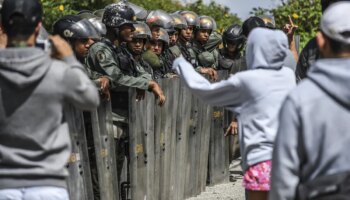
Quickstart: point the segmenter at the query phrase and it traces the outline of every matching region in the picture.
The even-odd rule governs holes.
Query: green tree
[[[282,28],[287,23],[289,23],[289,19],[288,16],[292,16],[291,17],[295,25],[299,27],[296,34],[301,36],[300,47],[304,47],[309,40],[315,36],[319,26],[319,22],[321,17],[321,5],[320,0],[291,0],[289,1],[282,1],[282,5],[278,6],[277,8],[271,9],[267,9],[257,8],[251,12],[257,15],[261,14],[260,10],[266,11],[274,15],[277,27]]]
[[[234,23],[241,23],[241,21],[239,17],[236,16],[238,15],[231,14],[229,8],[216,3],[213,1],[210,2],[209,5],[204,4],[202,0],[197,0],[196,2],[187,6],[188,9],[193,11],[201,15],[207,15],[213,17],[217,23],[218,28],[219,32],[223,32],[224,29]]]
[[[65,15],[71,14],[75,14],[80,11],[83,10],[96,10],[102,8],[103,8],[107,5],[115,1],[116,0],[41,0],[43,6],[44,14],[44,18],[43,22],[48,31],[50,32],[51,30],[52,25],[56,20]]]

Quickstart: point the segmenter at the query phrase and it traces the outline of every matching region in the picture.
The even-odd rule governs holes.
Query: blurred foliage
[[[102,8],[103,8],[107,5],[114,2],[116,0],[41,0],[43,6],[44,14],[44,21],[43,19],[44,27],[50,32],[51,32],[51,28],[53,23],[59,18],[65,15],[71,14],[75,14],[82,10],[96,10]]]
[[[195,12],[200,15],[205,15],[213,17],[216,21],[218,29],[218,30],[221,34],[227,26],[228,27],[234,23],[242,24],[240,19],[237,15],[231,14],[229,8],[216,3],[213,1],[210,2],[209,5],[205,5],[202,0],[199,0],[194,3],[186,6],[186,9],[191,10]]]
[[[216,3],[213,1],[208,5],[204,4],[202,0],[198,0],[194,3],[185,5],[176,0],[131,0],[129,1],[146,9],[149,10],[161,9],[167,12],[171,13],[180,10],[190,10],[195,12],[200,15],[207,15],[212,17],[216,20],[219,32],[222,32],[224,28],[234,23],[240,23],[240,19],[235,15],[229,13],[229,8]],[[82,10],[97,10],[102,8],[111,3],[119,1],[117,0],[41,0],[43,5],[44,11],[44,26],[50,31],[53,23],[59,18],[65,15],[70,14],[75,14]]]
[[[251,13],[257,16],[263,14],[273,14],[275,18],[276,22],[276,26],[281,29],[282,29],[285,24],[289,22],[289,17],[290,15],[295,25],[299,27],[296,34],[301,36],[300,47],[303,48],[309,40],[315,36],[319,26],[319,22],[321,17],[321,0],[291,0],[289,1],[282,1],[282,5],[270,10],[262,8],[254,8]]]

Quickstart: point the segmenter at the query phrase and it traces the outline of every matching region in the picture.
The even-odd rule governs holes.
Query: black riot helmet
[[[102,21],[106,26],[108,28],[118,28],[126,24],[135,24],[136,17],[134,11],[128,6],[126,2],[122,1],[120,2],[111,4],[105,7],[102,19]]]
[[[87,19],[93,24],[95,28],[99,33],[101,36],[105,36],[107,31],[106,28],[105,24],[102,23],[102,18],[97,16],[93,14],[91,13],[93,12],[87,12],[89,11],[83,12],[82,11],[76,16],[78,16],[82,19]]]
[[[237,45],[237,49],[240,50],[243,48],[246,39],[242,32],[242,28],[241,26],[237,24],[233,24],[226,29],[223,34],[223,42],[225,47],[227,47],[227,43],[233,43]]]
[[[69,34],[68,32],[65,32],[67,29],[69,27],[81,20],[82,19],[78,16],[74,15],[66,15],[59,19],[55,22],[54,21],[53,28],[53,34],[56,34],[61,36],[61,37],[66,39]]]
[[[95,29],[99,32],[101,36],[105,36],[107,31],[106,28],[105,24],[102,23],[102,19],[98,17],[96,17],[88,19],[90,23],[91,22],[94,25]]]
[[[27,37],[31,35],[34,31],[38,23],[42,21],[43,10],[41,5],[40,0],[4,0],[2,5],[1,14],[1,23],[5,31],[9,37],[17,35],[17,36],[21,35]]]
[[[260,27],[266,27],[264,22],[261,18],[254,16],[252,17],[251,17],[244,21],[242,27],[242,32],[245,37],[248,37],[249,33],[255,28]]]
[[[99,33],[94,26],[90,21],[86,19],[83,19],[75,23],[66,29],[66,32],[68,36],[67,38],[70,39],[90,39],[88,38],[94,39],[98,39],[100,38],[100,34]]]
[[[77,21],[68,21],[65,19],[60,19],[55,23],[54,28],[55,33],[58,34],[66,40],[70,42],[73,42],[74,40],[81,39],[87,39],[89,38],[96,39],[100,38],[100,35],[93,25],[89,20],[85,19],[84,19]],[[59,24],[60,26],[56,25]]]
[[[134,4],[130,2],[127,3],[130,8],[134,11],[136,18],[136,20],[141,21],[145,21],[148,15],[148,11],[144,8]]]

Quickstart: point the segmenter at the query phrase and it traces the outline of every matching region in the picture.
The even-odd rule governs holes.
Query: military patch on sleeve
[[[96,55],[99,62],[104,62],[106,60],[106,56],[104,52],[101,51],[96,54]]]

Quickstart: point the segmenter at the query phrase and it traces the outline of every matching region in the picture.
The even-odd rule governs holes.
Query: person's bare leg
[[[267,200],[268,198],[268,191],[256,191],[248,190],[248,200]]]

